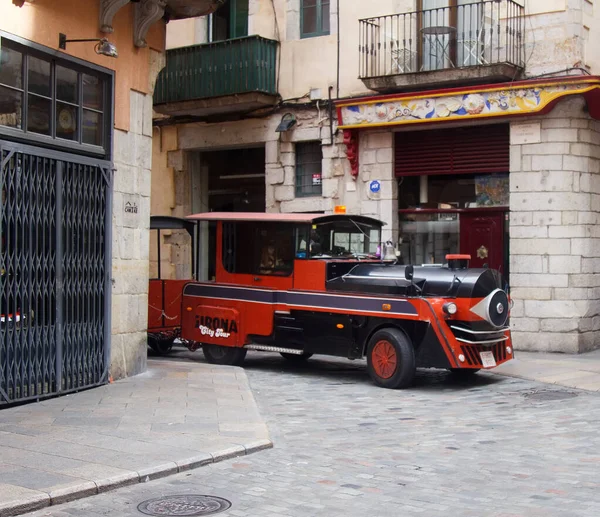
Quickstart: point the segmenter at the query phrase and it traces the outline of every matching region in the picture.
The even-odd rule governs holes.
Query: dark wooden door
[[[504,228],[505,212],[481,212],[469,213],[460,213],[460,253],[471,255],[470,267],[497,269],[505,276],[506,268],[504,262],[504,239],[505,235]]]

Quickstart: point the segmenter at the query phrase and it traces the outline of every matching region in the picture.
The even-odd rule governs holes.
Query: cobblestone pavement
[[[175,494],[210,494],[231,500],[231,509],[218,515],[233,517],[388,516],[598,517],[600,510],[600,394],[483,373],[468,381],[453,380],[448,374],[431,371],[419,372],[415,387],[400,392],[378,388],[369,382],[364,363],[314,358],[305,366],[294,366],[277,357],[249,353],[246,371],[260,410],[269,427],[275,448],[250,456],[229,460],[167,478],[35,512],[36,517],[108,516],[140,516],[136,506],[146,499]],[[202,361],[202,355],[185,353],[178,356]],[[538,400],[539,396],[555,400]]]

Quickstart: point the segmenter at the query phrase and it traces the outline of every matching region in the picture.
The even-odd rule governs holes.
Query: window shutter
[[[395,176],[406,176],[442,174],[507,173],[509,169],[510,140],[508,123],[485,126],[437,130],[430,130],[396,133],[395,142]]]

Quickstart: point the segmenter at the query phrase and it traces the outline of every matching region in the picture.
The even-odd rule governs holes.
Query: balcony
[[[522,73],[524,66],[523,46],[524,30],[524,7],[511,0],[489,0],[477,2],[360,20],[360,78],[368,88],[380,92],[395,92],[417,88],[424,89],[514,80]]]
[[[174,117],[196,117],[205,118],[220,115],[243,114],[257,109],[272,106],[277,102],[276,67],[278,42],[258,36],[251,36],[213,43],[168,50],[166,56],[166,66],[158,76],[154,94],[154,108],[156,112]]]

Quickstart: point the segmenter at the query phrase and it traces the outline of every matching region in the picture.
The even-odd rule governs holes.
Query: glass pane
[[[328,2],[323,2],[322,5],[322,15],[321,19],[322,27],[321,29],[323,33],[329,33],[330,31],[330,3]]]
[[[248,0],[236,0],[235,5],[235,24],[233,32],[232,37],[243,37],[248,35],[248,24],[249,8],[249,4]]]
[[[50,62],[46,61],[31,56],[29,57],[28,86],[29,93],[30,92],[49,97],[51,96],[51,87]]]
[[[455,213],[437,213],[435,214],[405,214],[401,216],[400,229],[400,237],[402,241],[400,246],[401,256],[404,262],[417,265],[424,264],[442,264],[446,262],[445,256],[450,253],[457,253],[459,249],[459,215]]]
[[[78,108],[63,103],[57,102],[56,107],[56,137],[72,140],[78,140],[77,129],[77,120]]]
[[[51,102],[50,100],[32,95],[28,95],[27,127],[28,131],[46,135],[50,135],[51,106]]]
[[[0,125],[12,127],[21,128],[22,124],[22,93],[18,91],[0,86]]]
[[[317,10],[316,5],[312,7],[305,7],[303,10],[303,19],[302,34],[312,34],[317,32]]]
[[[101,146],[103,145],[103,132],[102,115],[98,113],[90,111],[84,109],[83,111],[82,132],[83,130],[82,139],[83,143]]]
[[[57,99],[76,104],[78,103],[78,88],[77,79],[78,75],[76,71],[65,68],[57,65],[56,70],[57,91],[56,93]]]
[[[83,103],[84,107],[90,108],[102,111],[103,109],[103,82],[98,77],[85,74],[83,74]]]
[[[15,50],[8,48],[3,43],[0,53],[0,83],[5,84],[19,88],[22,88],[22,54]]]

